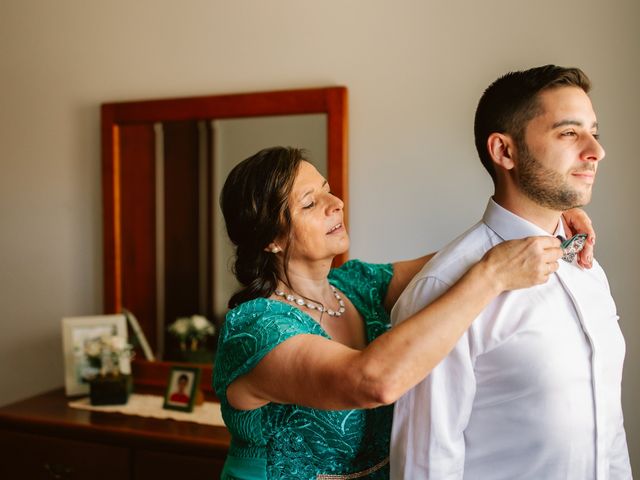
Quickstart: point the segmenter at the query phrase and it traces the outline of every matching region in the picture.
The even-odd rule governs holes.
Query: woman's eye
[[[315,201],[314,203],[313,201],[308,204],[304,206],[303,205],[303,209],[309,209],[315,206]]]
[[[598,141],[600,140],[600,135],[599,133],[595,133],[593,134],[592,134],[594,139]]]

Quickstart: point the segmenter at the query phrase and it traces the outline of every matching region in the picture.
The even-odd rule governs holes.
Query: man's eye
[[[593,138],[597,140],[598,142],[600,139],[600,134],[598,133],[594,133],[593,136]]]
[[[573,131],[566,131],[568,132],[564,132],[563,131],[562,136],[574,136],[577,134]]]

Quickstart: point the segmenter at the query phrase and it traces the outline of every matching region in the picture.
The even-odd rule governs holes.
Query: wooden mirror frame
[[[151,124],[174,121],[211,120],[250,117],[322,113],[327,114],[327,176],[333,192],[348,205],[347,124],[347,87],[327,87],[321,88],[208,96],[110,103],[102,105],[101,114],[104,264],[104,308],[106,313],[120,313],[124,306],[122,285],[123,267],[122,210],[127,207],[122,205],[121,186],[121,127],[127,126]],[[134,367],[135,382],[163,385],[170,366],[169,362],[153,362],[159,365],[147,365],[142,361],[136,361]],[[140,324],[153,350],[157,351],[156,319],[140,318]],[[148,230],[141,228],[127,234],[130,238],[148,236]],[[203,388],[210,390],[210,376],[203,374]],[[156,258],[143,255],[139,262],[153,263]],[[343,263],[347,257],[347,252],[336,259],[336,265]],[[345,206],[344,220],[348,226],[347,210]]]

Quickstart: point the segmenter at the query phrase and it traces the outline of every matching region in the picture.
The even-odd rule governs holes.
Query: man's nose
[[[597,162],[601,160],[605,157],[606,153],[604,149],[600,143],[595,137],[591,136],[588,145],[586,145],[584,155],[584,159],[590,161],[595,161]]]

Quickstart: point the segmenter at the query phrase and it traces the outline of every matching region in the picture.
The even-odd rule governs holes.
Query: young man
[[[483,311],[447,358],[423,381],[396,403],[391,452],[391,479],[538,480],[609,480],[632,479],[621,410],[621,379],[625,346],[606,276],[594,259],[592,270],[581,269],[571,257],[549,270],[549,282],[535,287],[503,293]],[[589,203],[597,169],[605,153],[598,141],[596,117],[587,94],[591,84],[582,70],[549,65],[502,76],[487,89],[478,104],[475,123],[476,144],[481,160],[494,181],[495,191],[480,222],[440,251],[411,282],[392,311],[392,323],[397,324],[446,291],[464,271],[490,248],[502,241],[536,235],[563,235],[562,211]]]

